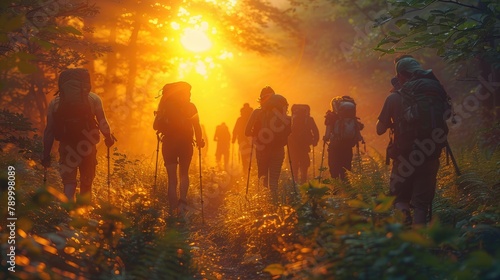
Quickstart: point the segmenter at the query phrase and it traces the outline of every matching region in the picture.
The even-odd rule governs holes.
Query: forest
[[[495,0],[338,0],[99,0],[12,0],[0,2],[0,178],[2,182],[0,196],[0,279],[409,279],[500,279],[500,10],[500,2]],[[396,56],[411,55],[436,76],[451,99],[453,119],[448,121],[448,141],[451,153],[441,153],[435,193],[430,209],[431,219],[425,226],[407,226],[390,193],[391,166],[386,155],[390,134],[377,135],[377,119],[391,90]],[[245,103],[257,110],[261,91],[266,85],[287,99],[289,116],[293,104],[307,104],[321,136],[318,143],[310,146],[310,164],[305,183],[293,174],[289,154],[285,155],[275,196],[259,179],[255,152],[250,152],[250,166],[243,165],[237,141],[231,144],[226,167],[216,157],[215,131],[224,122],[231,133]],[[108,148],[102,136],[96,146],[97,164],[90,197],[77,195],[74,202],[66,197],[59,169],[58,140],[52,146],[50,167],[42,165],[44,131],[48,123],[49,104],[59,92],[58,75],[67,68],[86,68],[91,76],[91,91],[99,96],[116,143]],[[190,164],[186,211],[181,217],[171,214],[167,194],[168,179],[159,139],[153,127],[164,85],[184,80],[191,85],[191,102],[196,105],[205,143],[204,147],[195,146]],[[335,96],[350,96],[355,100],[364,142],[353,148],[352,168],[344,180],[329,177],[325,132],[325,114]]]

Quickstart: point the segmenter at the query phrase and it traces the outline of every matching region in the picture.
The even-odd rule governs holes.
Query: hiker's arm
[[[48,108],[47,118],[47,122],[46,127],[44,131],[43,144],[42,165],[45,167],[49,167],[51,162],[50,155],[52,148],[54,140],[54,125],[53,110],[54,102],[51,102]]]
[[[316,146],[319,140],[319,130],[313,118],[312,117],[310,118],[311,122],[311,128],[313,135],[313,146]]]
[[[376,131],[378,135],[383,135],[387,130],[393,126],[393,108],[395,104],[390,100],[394,100],[394,97],[390,96],[389,95],[385,101],[382,109],[377,121],[376,126]]]
[[[205,145],[204,141],[202,137],[202,132],[198,113],[196,113],[191,119],[194,131],[196,141],[196,145],[200,148],[203,148]]]
[[[233,129],[232,134],[232,141],[230,141],[234,144],[236,140],[239,126],[240,126],[239,123],[240,123],[240,119],[238,118]]]
[[[327,125],[325,130],[325,134],[323,138],[324,143],[325,142],[328,142],[330,140],[330,136],[333,131],[333,126],[331,125]]]
[[[378,135],[382,135],[386,132],[389,127],[390,129],[390,126],[385,124],[386,123],[379,121],[381,120],[377,120],[376,126],[376,130]]]
[[[101,99],[97,96],[95,97],[98,97],[93,99],[95,106],[95,113],[99,128],[99,129],[105,137],[107,139],[111,139],[111,132],[110,127],[104,112],[102,103]]]
[[[257,110],[254,110],[251,115],[246,125],[245,130],[245,136],[250,137],[254,136],[253,135],[253,127],[255,123],[256,119]]]
[[[337,119],[336,114],[335,114],[329,110],[326,114],[325,117],[325,122],[324,122],[326,127],[325,130],[325,135],[323,136],[323,140],[324,142],[328,142],[333,131],[333,127],[335,122]]]

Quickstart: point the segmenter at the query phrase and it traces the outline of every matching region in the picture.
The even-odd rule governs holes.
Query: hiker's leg
[[[246,172],[248,171],[248,168],[250,160],[250,153],[248,152],[246,152],[240,148],[240,151],[239,149],[242,165],[243,171]]]
[[[59,149],[59,171],[64,188],[64,193],[69,201],[74,201],[77,184],[76,175],[77,177],[77,169],[81,162],[82,158],[76,153],[76,149],[69,145],[60,142]]]
[[[291,162],[291,170],[293,175],[296,180],[299,180],[298,175],[299,177],[299,172],[300,164],[298,156],[295,149],[288,147],[290,150],[289,157],[290,155],[289,162]]]
[[[230,151],[228,150],[226,150],[224,154],[224,170],[227,171],[229,170],[229,157]]]
[[[177,209],[178,198],[177,197],[177,164],[169,164],[165,166],[167,167],[166,168],[168,180],[168,187],[167,192],[168,200],[170,207],[170,212],[171,212],[175,209]]]
[[[340,178],[342,170],[341,162],[340,159],[339,155],[340,151],[334,146],[333,146],[331,142],[328,147],[328,162],[330,174],[332,178]]]
[[[410,209],[410,203],[412,195],[412,185],[411,178],[405,178],[401,176],[398,172],[399,161],[394,160],[390,179],[390,195],[395,196],[394,204],[394,208],[402,212],[405,217],[403,222],[407,225],[411,225],[412,221],[412,217]]]
[[[217,146],[216,154],[215,155],[217,168],[220,170],[221,168],[221,154],[219,148],[219,146]]]
[[[251,151],[252,147],[251,142],[245,141],[241,141],[243,142],[238,142],[239,150],[241,158],[243,168],[243,172],[248,172],[248,168],[250,163],[250,154],[253,152]],[[253,155],[254,159],[256,156],[254,153]]]
[[[435,195],[436,185],[437,179],[436,181],[437,174],[439,167],[439,158],[426,161],[423,165],[416,168],[413,192],[411,203],[414,207],[414,224],[418,224],[423,225],[427,223],[427,219],[431,205]]]
[[[300,161],[300,165],[299,167],[301,171],[301,179],[300,181],[302,184],[307,182],[308,178],[308,169],[310,165],[309,148],[309,147],[306,148],[308,149],[303,151],[303,155]]]
[[[352,164],[353,152],[351,147],[346,145],[343,149],[339,150],[339,157],[341,169],[339,175],[340,179],[345,180],[346,178],[346,170],[351,172]]]
[[[185,146],[182,148],[182,153],[179,158],[179,168],[180,190],[180,194],[179,201],[186,203],[187,203],[187,196],[189,184],[189,169],[190,165],[193,155],[193,148],[191,144],[187,145],[183,145]]]
[[[263,179],[264,188],[269,186],[268,176],[269,174],[269,152],[267,148],[266,148],[261,151],[257,151],[256,155],[257,159],[258,173],[259,180]]]
[[[302,184],[306,183],[308,178],[307,179],[308,167],[306,166],[300,166],[300,178],[299,182]]]
[[[178,147],[176,147],[175,143],[169,142],[169,139],[164,139],[162,147],[162,154],[164,161],[164,165],[166,169],[167,173],[167,195],[169,206],[169,212],[171,215],[176,208],[177,210],[177,204],[178,200],[177,195],[177,167],[178,163],[177,158],[177,153]]]
[[[272,151],[270,148],[269,171],[269,185],[272,193],[277,193],[278,188],[278,184],[282,166],[284,159],[285,154],[284,151],[284,147],[282,146],[277,146],[272,149]]]
[[[92,184],[95,177],[96,167],[97,163],[96,154],[96,149],[93,145],[93,149],[90,155],[84,157],[82,162],[79,168],[80,172],[80,196],[87,196],[90,202],[92,195]]]

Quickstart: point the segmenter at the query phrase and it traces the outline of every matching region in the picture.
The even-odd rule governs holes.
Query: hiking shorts
[[[59,148],[60,163],[59,170],[63,185],[70,184],[77,184],[77,172],[79,169],[80,175],[80,184],[83,186],[91,186],[95,175],[97,162],[96,155],[96,147],[88,142],[86,143],[82,142],[75,145],[71,145],[60,143]]]
[[[425,210],[430,206],[435,196],[436,184],[437,180],[436,179],[439,167],[439,158],[430,159],[419,166],[411,166],[408,161],[394,161],[390,181],[390,194],[396,196],[394,203],[402,202],[411,204],[414,208]]]
[[[185,141],[173,140],[169,139],[169,140],[163,142],[162,149],[162,153],[164,161],[164,166],[175,164],[179,164],[183,166],[188,166],[191,162],[193,154],[193,146],[191,141]]]

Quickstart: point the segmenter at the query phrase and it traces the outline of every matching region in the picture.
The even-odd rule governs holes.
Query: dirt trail
[[[201,218],[197,217],[189,222],[190,242],[192,254],[198,270],[197,279],[270,279],[269,275],[261,271],[266,267],[259,260],[259,256],[248,254],[248,217],[248,211],[263,205],[255,201],[251,202],[245,199],[246,178],[239,176],[230,177],[226,174],[212,172],[204,181],[204,224],[201,223]]]

